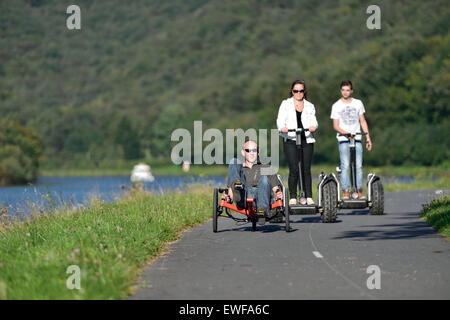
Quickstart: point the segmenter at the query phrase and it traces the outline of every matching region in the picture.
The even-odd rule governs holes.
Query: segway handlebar
[[[304,129],[302,128],[298,128],[296,129],[288,129],[288,132],[300,132],[298,133],[305,132],[309,132],[309,129],[308,128]],[[278,131],[282,132],[281,130]]]
[[[361,133],[350,134],[352,133],[341,134],[343,133],[338,133],[338,136],[344,136],[348,138],[354,137],[355,136],[359,134],[360,135],[367,135],[367,133],[365,132],[359,132]]]
[[[301,133],[303,131],[307,132],[308,130],[309,132],[309,129],[305,129],[300,128],[296,129],[288,129],[288,132],[297,132],[297,131]]]
[[[301,133],[304,132],[309,132],[309,129],[298,128],[296,129],[288,129],[288,132],[296,132],[296,144],[297,146],[301,146]]]

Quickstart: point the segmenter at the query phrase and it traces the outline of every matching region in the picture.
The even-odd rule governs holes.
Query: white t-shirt
[[[340,99],[333,104],[331,114],[331,119],[339,119],[339,127],[347,132],[352,133],[361,133],[360,127],[359,116],[365,113],[364,105],[361,100],[353,98],[350,103],[345,103]],[[336,135],[338,141],[346,141],[348,140],[345,136],[340,136]],[[361,141],[361,135],[356,135],[355,140]]]

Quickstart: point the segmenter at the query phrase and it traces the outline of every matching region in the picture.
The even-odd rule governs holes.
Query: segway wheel
[[[337,186],[335,182],[330,181],[323,186],[323,190],[322,194],[323,196],[323,212],[321,216],[322,223],[332,223],[336,222],[337,214]]]
[[[384,191],[383,186],[380,180],[378,180],[372,183],[371,192],[372,206],[369,211],[371,215],[383,215],[384,211]]]
[[[213,232],[215,233],[217,232],[218,218],[218,189],[216,188],[214,188],[213,197]]]
[[[290,232],[289,209],[289,202],[287,194],[287,191],[284,196],[284,210],[285,224],[285,228],[286,232]]]
[[[256,231],[257,219],[256,217],[252,217],[251,219],[252,225],[252,231]]]

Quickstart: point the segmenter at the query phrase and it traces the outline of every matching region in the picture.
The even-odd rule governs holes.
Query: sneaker
[[[358,195],[358,199],[366,199],[366,198],[362,192],[362,189],[358,190],[357,189]]]
[[[344,200],[348,200],[350,198],[350,194],[349,190],[345,190],[343,191],[343,195],[342,199]]]
[[[289,201],[289,205],[297,205],[297,201],[296,198],[291,198]]]
[[[307,198],[307,205],[314,205],[315,203],[312,198]]]
[[[233,199],[236,203],[240,203],[241,202],[241,198],[243,187],[243,186],[240,180],[239,179],[235,179],[237,180],[234,180],[231,187],[233,192]]]
[[[265,210],[263,209],[258,209],[256,213],[257,219],[257,223],[260,225],[264,225],[265,223]]]
[[[270,223],[279,223],[283,222],[283,217],[280,215],[270,220]]]
[[[281,213],[276,214],[278,213],[275,210],[275,212],[271,217],[269,221],[271,223],[281,223],[283,221],[283,217]]]

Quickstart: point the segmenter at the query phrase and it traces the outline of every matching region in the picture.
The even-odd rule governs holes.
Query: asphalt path
[[[212,219],[184,233],[181,239],[170,246],[170,252],[148,266],[137,284],[139,288],[129,299],[199,299],[203,300],[216,299],[267,299],[271,300],[282,299],[450,299],[450,242],[433,230],[418,214],[424,204],[436,196],[436,191],[404,191],[385,193],[385,215],[372,217],[367,210],[339,210],[337,223],[329,224],[322,223],[319,215],[291,215],[291,232],[285,233],[285,223],[267,223],[263,226],[257,226],[257,231],[252,232],[250,224],[238,225],[231,219],[219,218],[217,234],[212,232]],[[380,272],[379,283],[374,280],[377,272],[368,266],[376,266]],[[379,284],[379,289],[372,287]]]

